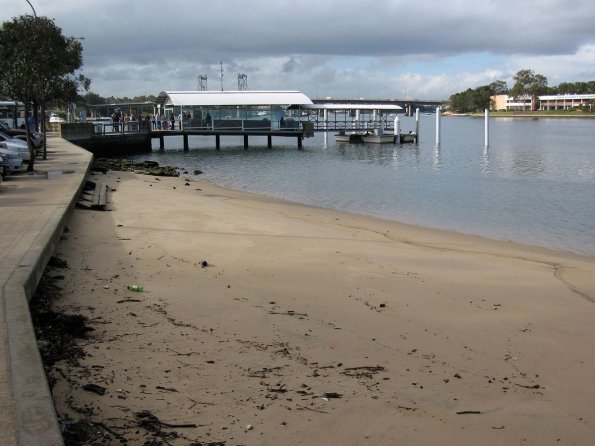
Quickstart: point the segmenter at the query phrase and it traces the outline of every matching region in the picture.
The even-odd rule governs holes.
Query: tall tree
[[[526,70],[521,70],[515,74],[514,79],[515,83],[510,91],[510,95],[516,98],[528,95],[532,98],[532,107],[535,108],[536,104],[536,96],[543,93],[547,92],[548,81],[546,77],[531,70],[525,69]]]
[[[495,81],[489,85],[481,86],[475,89],[467,89],[466,91],[454,94],[450,98],[451,106],[452,110],[459,113],[476,112],[481,111],[492,106],[491,96],[507,91],[507,84],[503,81]]]
[[[489,84],[489,87],[492,92],[492,95],[497,95],[504,94],[508,93],[508,87],[506,82],[501,80],[497,80]]]
[[[0,30],[0,94],[25,103],[26,120],[30,113],[32,104],[42,104],[42,115],[44,115],[46,101],[67,102],[74,98],[79,87],[88,88],[90,81],[77,71],[82,65],[82,47],[79,41],[72,37],[64,37],[60,28],[56,26],[53,20],[46,17],[36,17],[29,15],[23,15],[4,22]],[[34,168],[34,147],[29,143],[31,158],[28,168],[31,172]],[[41,117],[45,125],[45,116]]]

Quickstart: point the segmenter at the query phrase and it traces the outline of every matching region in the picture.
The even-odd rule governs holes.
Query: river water
[[[436,146],[435,115],[421,115],[419,144],[360,144],[336,143],[332,134],[317,133],[315,137],[304,140],[304,150],[298,150],[295,138],[273,138],[273,148],[266,148],[266,138],[250,137],[250,149],[244,150],[242,137],[221,137],[221,151],[214,150],[215,137],[189,137],[190,151],[182,151],[182,137],[165,138],[166,150],[160,153],[155,144],[153,153],[137,158],[157,160],[160,164],[174,165],[193,172],[195,168],[205,172],[197,178],[224,186],[318,206],[344,210],[427,227],[442,229],[570,251],[595,256],[595,120],[575,118],[490,118],[490,147],[484,148],[484,118],[462,117],[442,117],[440,147]],[[414,130],[414,118],[405,117],[400,119],[402,131]]]

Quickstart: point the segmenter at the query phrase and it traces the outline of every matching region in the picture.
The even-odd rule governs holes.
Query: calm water
[[[595,119],[513,119],[499,118],[490,120],[490,148],[484,149],[483,118],[443,117],[440,148],[435,147],[435,116],[422,115],[419,145],[392,145],[335,143],[332,133],[325,142],[323,133],[304,141],[304,150],[299,152],[295,138],[273,138],[274,148],[266,148],[266,138],[250,137],[250,150],[244,150],[241,137],[222,137],[222,151],[214,151],[214,137],[190,137],[190,152],[183,153],[181,137],[166,138],[166,151],[159,154],[157,145],[148,157],[161,163],[204,172],[199,178],[224,186],[268,195],[308,204],[350,211],[423,226],[450,230],[595,255]],[[407,131],[414,129],[414,118],[402,118],[402,130]]]

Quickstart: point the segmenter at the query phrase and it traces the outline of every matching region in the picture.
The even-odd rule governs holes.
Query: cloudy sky
[[[312,98],[322,97],[407,98],[444,99],[457,92],[503,79],[511,88],[513,75],[521,69],[530,69],[545,76],[550,84],[595,80],[595,7],[591,0],[211,0],[29,0],[38,14],[52,18],[66,36],[83,37],[84,74],[92,79],[91,90],[103,96],[138,96],[168,90],[195,90],[199,75],[207,75],[208,89],[221,90],[220,61],[223,65],[223,89],[237,90],[237,73],[246,74],[250,90],[300,90]],[[32,11],[26,0],[0,0],[0,17],[3,21]]]

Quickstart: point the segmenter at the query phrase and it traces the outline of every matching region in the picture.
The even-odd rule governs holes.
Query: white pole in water
[[[399,117],[397,114],[394,119],[394,130],[393,132],[394,136],[399,136],[400,134],[400,122]]]
[[[485,148],[489,148],[489,111],[486,107],[485,111],[485,115],[484,120],[485,124],[484,129],[484,136]]]
[[[441,114],[441,108],[437,106],[436,111],[436,146],[440,146],[440,134]]]
[[[416,140],[416,144],[419,140],[419,117],[420,109],[418,108],[416,108],[415,118],[416,122],[415,130]]]
[[[323,110],[324,129],[326,132],[328,125],[328,110],[326,109]]]

